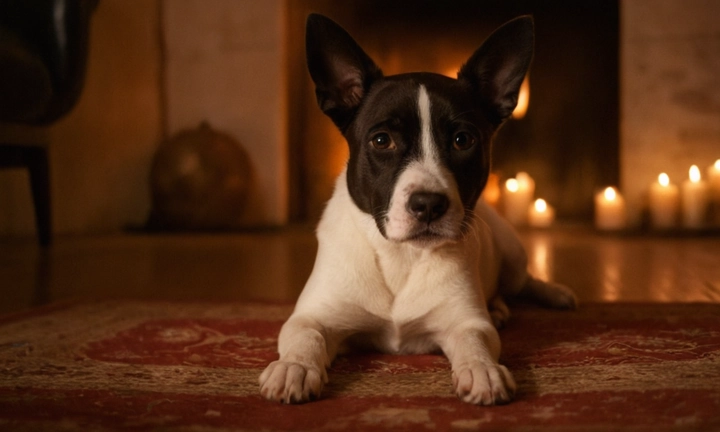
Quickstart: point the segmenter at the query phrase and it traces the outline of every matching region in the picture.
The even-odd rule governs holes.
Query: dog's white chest
[[[437,345],[427,336],[431,331],[429,321],[437,297],[430,286],[423,283],[432,271],[434,263],[432,257],[427,255],[427,251],[408,249],[402,251],[406,247],[379,253],[378,266],[384,277],[387,289],[392,293],[392,302],[388,306],[389,319],[385,324],[380,332],[381,339],[379,344],[383,350],[394,353],[414,353],[429,352],[437,349]]]

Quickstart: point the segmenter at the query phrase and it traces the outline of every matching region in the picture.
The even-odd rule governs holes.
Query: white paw
[[[320,396],[323,386],[327,381],[327,375],[324,369],[320,370],[297,363],[277,360],[271,363],[263,372],[259,377],[260,391],[263,397],[270,400],[290,404],[308,402]]]
[[[480,405],[496,405],[509,403],[513,399],[516,389],[516,385],[512,375],[505,366],[497,364],[486,364],[478,362],[473,364],[463,366],[453,371],[453,383],[456,394],[459,398],[465,402]]]

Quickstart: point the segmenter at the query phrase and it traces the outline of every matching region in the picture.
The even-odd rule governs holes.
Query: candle
[[[528,212],[528,208],[533,199],[535,186],[533,179],[526,172],[519,172],[517,176],[506,181],[503,197],[504,203],[504,215],[511,224],[516,225],[525,225],[527,222]]]
[[[492,207],[496,209],[500,198],[501,192],[500,187],[499,176],[494,173],[490,173],[485,188],[482,193],[481,198]]]
[[[543,199],[538,199],[533,203],[528,210],[528,222],[530,226],[541,228],[547,227],[551,225],[555,216],[555,210]]]
[[[605,230],[617,230],[625,228],[626,224],[626,212],[624,199],[614,187],[608,187],[595,195],[595,224],[598,229]]]
[[[667,173],[661,173],[658,177],[658,181],[651,185],[649,193],[649,202],[651,223],[654,228],[661,229],[668,229],[676,226],[679,203],[679,190],[677,186],[670,183]]]
[[[716,225],[720,225],[720,159],[717,159],[714,164],[707,168],[707,172],[708,182],[710,190],[710,198],[714,215],[714,221]]]
[[[689,171],[689,179],[683,182],[681,193],[681,204],[683,224],[684,227],[694,229],[702,228],[705,224],[705,220],[708,206],[708,188],[706,182],[702,181],[699,168],[694,164]]]

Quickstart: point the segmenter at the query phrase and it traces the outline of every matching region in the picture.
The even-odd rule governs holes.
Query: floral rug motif
[[[720,430],[720,304],[585,304],[576,312],[562,312],[523,307],[516,308],[509,323],[500,333],[503,344],[502,362],[513,372],[519,387],[516,400],[507,406],[479,407],[464,404],[452,394],[449,362],[441,355],[396,356],[365,353],[338,357],[329,372],[330,381],[318,402],[286,407],[260,398],[256,379],[266,364],[275,359],[276,335],[293,306],[281,304],[241,303],[231,304],[143,302],[109,302],[88,304],[56,305],[0,319],[0,430],[46,431],[67,430],[271,431],[392,430],[604,431],[609,430],[632,431]]]

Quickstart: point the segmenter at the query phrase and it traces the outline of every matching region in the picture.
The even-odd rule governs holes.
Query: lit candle
[[[714,214],[714,221],[716,225],[720,225],[720,159],[719,159],[707,169],[707,179],[710,189],[710,198]]]
[[[501,192],[500,187],[499,176],[494,173],[490,173],[485,188],[482,193],[481,198],[492,207],[496,209],[500,198]]]
[[[503,197],[504,205],[503,207],[505,216],[510,223],[514,225],[525,225],[527,222],[528,212],[528,208],[533,199],[535,186],[533,179],[526,172],[519,172],[515,178],[508,179],[505,184]]]
[[[626,224],[626,212],[624,199],[614,187],[608,187],[595,195],[595,224],[598,229],[605,230],[617,230],[625,228]]]
[[[555,216],[555,210],[543,199],[538,199],[533,203],[528,210],[528,222],[530,226],[541,228],[547,227],[551,225]]]
[[[679,203],[679,190],[677,186],[670,183],[669,176],[665,173],[661,173],[658,178],[657,182],[651,185],[649,193],[649,202],[651,223],[654,228],[661,229],[668,229],[676,226]]]
[[[694,164],[689,171],[689,179],[683,182],[681,193],[681,204],[684,227],[693,229],[702,228],[705,224],[705,220],[708,207],[708,188],[706,182],[702,181],[699,168]]]

